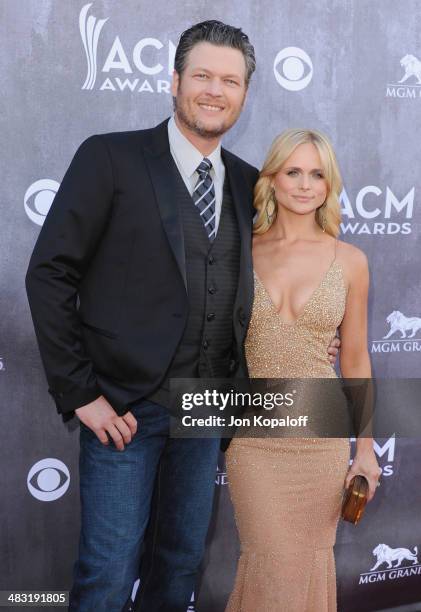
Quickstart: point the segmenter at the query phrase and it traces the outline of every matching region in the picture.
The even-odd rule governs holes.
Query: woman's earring
[[[320,207],[319,212],[319,218],[321,225],[321,226],[323,233],[325,233],[326,225],[326,219],[324,214],[324,210],[326,205],[326,202]]]
[[[267,220],[268,224],[271,224],[275,215],[276,207],[276,200],[275,191],[273,187],[272,187],[268,201],[266,207],[266,212]]]

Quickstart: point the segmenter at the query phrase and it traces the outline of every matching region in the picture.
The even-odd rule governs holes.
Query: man
[[[220,137],[235,123],[241,111],[255,65],[254,50],[243,31],[213,20],[196,25],[184,32],[176,49],[173,85],[174,117],[150,130],[92,136],[82,144],[71,163],[44,224],[29,265],[26,288],[49,387],[65,422],[76,413],[80,421],[80,479],[82,519],[79,558],[75,567],[69,610],[119,612],[129,597],[144,546],[137,609],[143,611],[186,612],[202,555],[211,511],[219,440],[174,439],[169,436],[169,379],[179,377],[222,377],[247,374],[243,346],[253,298],[251,246],[253,188],[259,171],[220,147]]]

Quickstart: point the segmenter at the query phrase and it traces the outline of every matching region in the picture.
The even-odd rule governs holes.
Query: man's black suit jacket
[[[91,136],[80,146],[62,182],[42,229],[30,261],[26,283],[31,312],[50,391],[64,420],[71,418],[75,409],[92,401],[103,393],[120,416],[127,412],[129,403],[146,396],[158,388],[174,355],[186,322],[188,311],[183,230],[179,209],[173,196],[177,170],[170,152],[167,131],[167,120],[153,129]],[[241,264],[233,315],[237,372],[246,376],[243,343],[252,307],[253,285],[251,250],[253,189],[258,173],[256,169],[222,148],[222,156],[230,183],[241,239]]]

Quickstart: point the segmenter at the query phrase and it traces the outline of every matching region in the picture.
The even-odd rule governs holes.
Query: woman
[[[341,337],[340,365],[342,376],[348,378],[370,378],[371,372],[367,344],[367,319],[368,267],[365,255],[356,247],[337,240],[340,221],[339,195],[341,187],[341,179],[332,147],[324,135],[316,131],[292,129],[279,136],[272,145],[255,188],[255,206],[258,212],[254,228],[253,249],[255,291],[252,315],[245,346],[249,372],[251,378],[335,378],[336,374],[328,360],[326,348],[339,327]],[[232,441],[226,454],[228,477],[241,544],[241,553],[234,590],[228,603],[227,612],[332,612],[336,610],[336,583],[333,550],[343,491],[355,474],[364,474],[369,480],[369,500],[373,497],[381,471],[374,456],[372,438],[358,438],[356,456],[349,470],[349,440],[344,438],[237,438]]]

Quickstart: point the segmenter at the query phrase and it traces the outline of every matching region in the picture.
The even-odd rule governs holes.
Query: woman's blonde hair
[[[299,145],[311,142],[316,148],[320,156],[323,171],[327,186],[327,195],[324,204],[316,210],[316,222],[325,232],[334,237],[338,237],[341,217],[339,198],[342,187],[342,181],[335,154],[332,145],[326,136],[317,130],[301,129],[288,129],[276,138],[272,144],[254,189],[254,206],[258,213],[253,230],[257,234],[263,234],[270,228],[276,218],[278,204],[275,199],[272,184],[274,176],[279,172],[285,162]],[[268,211],[273,209],[273,215]]]

